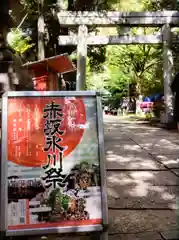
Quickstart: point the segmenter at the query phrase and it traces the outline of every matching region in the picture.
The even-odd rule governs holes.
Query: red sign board
[[[1,232],[5,232],[8,237],[13,236],[38,234],[43,235],[62,232],[81,232],[102,231],[105,224],[107,224],[107,213],[106,192],[104,180],[104,163],[100,160],[104,154],[103,150],[102,115],[99,119],[97,114],[102,114],[102,109],[100,110],[99,98],[95,92],[39,92],[33,91],[31,92],[8,92],[6,96],[3,96],[2,111],[2,138],[1,183],[1,205],[0,228]]]

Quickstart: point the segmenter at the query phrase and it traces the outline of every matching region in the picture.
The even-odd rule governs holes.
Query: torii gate
[[[163,70],[164,86],[165,108],[165,115],[166,123],[169,123],[172,115],[173,106],[172,95],[170,88],[171,83],[173,75],[173,64],[172,51],[171,49],[172,43],[179,43],[179,39],[175,37],[173,39],[172,35],[171,28],[179,26],[179,13],[176,11],[148,12],[135,12],[123,13],[111,11],[112,12],[76,12],[62,11],[57,14],[60,25],[64,27],[71,27],[78,26],[78,35],[64,36],[59,36],[59,45],[77,45],[77,79],[76,77],[77,86],[76,90],[80,90],[84,89],[85,83],[86,67],[87,45],[107,45],[130,44],[163,44]],[[98,27],[115,26],[116,25],[121,26],[125,28],[136,27],[160,27],[161,31],[157,34],[141,36],[142,35],[127,35],[125,34],[117,36],[92,36],[88,35],[88,26],[98,26]]]

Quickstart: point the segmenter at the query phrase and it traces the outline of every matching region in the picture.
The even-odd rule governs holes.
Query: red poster
[[[49,228],[57,229],[67,227],[73,230],[86,226],[90,231],[96,224],[96,228],[102,224],[101,184],[98,139],[98,135],[96,107],[96,99],[92,98],[72,97],[48,97],[44,96],[26,97],[21,96],[8,98],[8,150],[8,214],[8,230],[38,230],[43,228],[47,234]]]
[[[61,130],[63,131],[62,138],[59,145],[66,148],[63,153],[65,157],[71,153],[79,143],[83,135],[84,129],[79,126],[85,124],[86,118],[85,109],[84,104],[82,99],[73,99],[49,97],[47,98],[31,98],[23,98],[23,102],[20,98],[9,99],[8,102],[8,159],[13,162],[17,164],[26,166],[39,167],[46,164],[47,158],[48,153],[44,151],[45,141],[44,126],[45,128],[45,118],[43,118],[45,105],[50,105],[54,100],[54,109],[56,104],[59,104],[62,109],[63,114],[61,123]],[[73,130],[73,125],[77,126],[75,133]],[[55,149],[56,154],[59,149]],[[77,111],[78,108],[81,111]]]

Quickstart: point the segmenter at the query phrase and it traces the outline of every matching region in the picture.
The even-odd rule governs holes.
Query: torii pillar
[[[76,85],[76,91],[85,90],[86,76],[86,67],[87,49],[87,38],[88,30],[87,26],[83,25],[80,25],[78,28],[78,37],[77,54],[77,68]]]
[[[167,25],[164,25],[162,31],[163,29],[163,70],[164,88],[164,92],[165,110],[165,122],[166,124],[170,124],[173,120],[173,97],[172,93],[171,88],[170,88],[173,77],[173,61],[172,48],[171,50],[172,44],[172,37],[171,28],[169,24],[165,24]]]

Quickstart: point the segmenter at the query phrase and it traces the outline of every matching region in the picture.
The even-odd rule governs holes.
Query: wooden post
[[[173,59],[171,47],[171,30],[170,25],[166,24],[163,27],[163,69],[164,87],[164,91],[165,109],[165,120],[166,124],[170,123],[172,121],[173,111],[173,97],[170,86],[172,81],[173,71]]]
[[[44,0],[39,0],[39,15],[37,24],[38,32],[38,60],[43,60],[45,57],[44,40],[45,29],[44,25],[44,21],[43,10]]]
[[[78,31],[78,38],[77,55],[77,69],[76,86],[76,90],[78,91],[83,90],[85,89],[86,75],[86,67],[87,49],[87,35],[88,31],[87,26],[83,25],[80,25]]]

